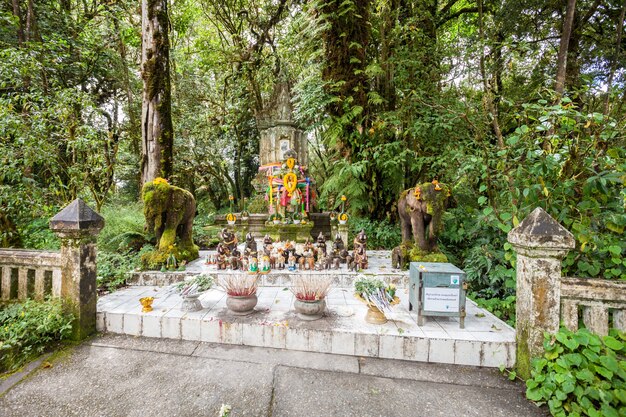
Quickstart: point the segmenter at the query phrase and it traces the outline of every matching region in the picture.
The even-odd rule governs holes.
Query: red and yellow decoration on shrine
[[[287,192],[287,197],[291,197],[296,189],[298,184],[298,179],[295,173],[291,172],[289,172],[283,176],[283,186]]]
[[[274,212],[278,212],[285,218],[292,218],[295,212],[304,219],[311,208],[314,198],[311,179],[307,175],[306,167],[299,165],[295,151],[290,150],[285,153],[285,157],[281,163],[266,164],[258,169],[264,171],[267,177],[268,183],[266,194],[270,215]]]
[[[226,220],[229,225],[232,225],[236,223],[237,217],[233,212],[233,203],[234,197],[233,195],[229,195],[230,209],[229,213],[226,216]]]
[[[341,213],[339,214],[337,218],[340,224],[346,224],[349,218],[349,217],[345,210],[345,204],[347,200],[347,196],[343,195],[341,197],[342,204]]]

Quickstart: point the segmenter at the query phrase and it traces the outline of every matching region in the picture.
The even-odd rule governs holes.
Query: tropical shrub
[[[625,125],[599,113],[583,114],[567,98],[555,106],[543,100],[521,105],[504,140],[505,146],[501,149],[495,144],[485,144],[485,151],[454,157],[460,150],[451,150],[446,159],[464,161],[459,167],[452,194],[455,207],[448,210],[441,239],[443,249],[450,259],[466,271],[472,297],[493,309],[494,313],[508,315],[506,306],[498,307],[499,299],[506,305],[515,291],[515,253],[506,239],[508,232],[537,207],[541,207],[574,234],[577,244],[563,262],[563,275],[568,276],[626,279],[626,241],[622,238],[626,225],[624,183],[626,168],[626,152],[624,148]]]
[[[113,291],[125,285],[127,279],[132,271],[140,269],[142,265],[141,260],[142,255],[153,250],[153,245],[146,244],[140,251],[130,250],[119,252],[97,251],[97,283],[99,290],[109,291]]]
[[[350,246],[355,235],[364,230],[367,236],[367,245],[369,250],[386,249],[391,249],[397,246],[401,243],[401,236],[399,224],[393,224],[387,219],[379,221],[371,219],[356,217],[349,220],[349,238],[350,242],[343,242]]]
[[[545,353],[543,357],[534,359],[532,363],[531,378],[526,381],[527,390],[526,394],[527,398],[539,404],[547,404],[553,416],[591,416],[616,417],[626,415],[626,334],[612,330],[609,336],[600,337],[583,328],[575,332],[562,328],[556,335],[546,334],[544,342]]]
[[[46,216],[40,218],[36,218],[26,224],[21,228],[20,233],[24,247],[28,248],[44,250],[58,250],[60,247],[60,241],[54,233],[49,229],[49,220]]]
[[[73,316],[64,310],[60,299],[49,299],[45,301],[27,300],[23,302],[9,305],[0,310],[0,371],[16,369],[30,359],[38,355],[55,343],[68,338],[71,334]]]
[[[144,230],[145,219],[144,218],[141,204],[136,202],[128,204],[115,204],[102,207],[101,215],[105,218],[105,225],[98,236],[98,250],[108,252],[117,252],[124,253],[129,250],[138,250],[147,242],[148,237]]]

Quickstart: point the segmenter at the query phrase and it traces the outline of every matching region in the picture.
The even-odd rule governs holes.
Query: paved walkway
[[[195,342],[108,335],[93,339],[52,361],[52,367],[39,369],[0,397],[0,415],[5,416],[217,416],[222,403],[232,406],[232,416],[357,416],[544,416],[545,412],[524,399],[523,386],[509,381],[493,369],[411,362],[244,346],[233,346]]]

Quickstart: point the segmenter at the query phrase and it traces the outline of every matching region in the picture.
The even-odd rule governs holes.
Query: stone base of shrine
[[[257,238],[263,238],[267,232],[266,223],[269,217],[268,213],[262,214],[251,213],[247,222],[241,222],[240,213],[235,213],[238,219],[235,225],[231,226],[228,225],[224,215],[219,215],[215,216],[215,224],[219,226],[230,228],[236,232],[239,236],[243,238],[247,232],[251,233]],[[314,226],[307,231],[313,242],[321,232],[329,238],[331,237],[331,224],[329,211],[321,213],[309,213],[309,217]]]
[[[264,275],[259,275],[259,286],[276,286],[280,287],[289,286],[293,278],[300,275],[309,276],[323,276],[331,278],[335,288],[351,288],[356,277],[361,274],[368,276],[374,275],[388,284],[393,283],[399,288],[406,288],[408,284],[408,272],[391,268],[391,251],[368,251],[369,264],[368,268],[357,272],[348,270],[347,264],[341,264],[339,269],[316,271],[303,270],[289,271],[287,269],[273,270]],[[206,265],[206,255],[215,255],[216,251],[200,251],[200,258],[190,263],[184,272],[170,272],[148,271],[134,272],[128,281],[128,285],[143,285],[164,286],[179,282],[190,276],[204,274],[217,279],[223,276],[242,273],[242,271],[224,270],[218,270],[216,265]]]
[[[177,339],[236,345],[255,346],[346,355],[492,367],[504,366],[511,367],[515,362],[515,330],[468,299],[465,328],[460,330],[458,318],[428,317],[423,326],[418,326],[416,314],[408,309],[408,293],[405,288],[397,291],[401,301],[388,316],[390,322],[380,325],[365,323],[366,306],[353,297],[351,288],[334,288],[327,297],[327,308],[324,318],[314,321],[303,321],[298,319],[293,309],[294,295],[284,286],[258,287],[258,305],[250,316],[234,316],[226,307],[226,295],[221,290],[211,289],[200,297],[203,309],[196,312],[181,311],[182,298],[163,287],[149,286],[133,286],[102,297],[98,301],[97,326],[99,331],[138,336]],[[139,299],[146,296],[154,296],[153,311],[143,314]]]

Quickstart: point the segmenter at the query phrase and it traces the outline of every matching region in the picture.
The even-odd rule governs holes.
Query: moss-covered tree
[[[169,28],[167,0],[142,0],[142,72],[143,84],[142,107],[142,150],[141,167],[142,183],[151,181],[158,177],[168,178],[172,175],[173,135],[173,128],[171,116],[171,94],[168,32]]]
[[[330,116],[335,118],[342,126],[341,139],[336,142],[337,148],[343,156],[349,159],[357,150],[360,137],[363,133],[367,123],[368,89],[368,78],[365,72],[367,61],[366,53],[371,33],[369,18],[370,0],[331,0],[318,4],[318,13],[326,27],[323,33],[324,49],[325,56],[322,77],[325,82],[327,92],[336,98],[328,103],[326,110]]]

